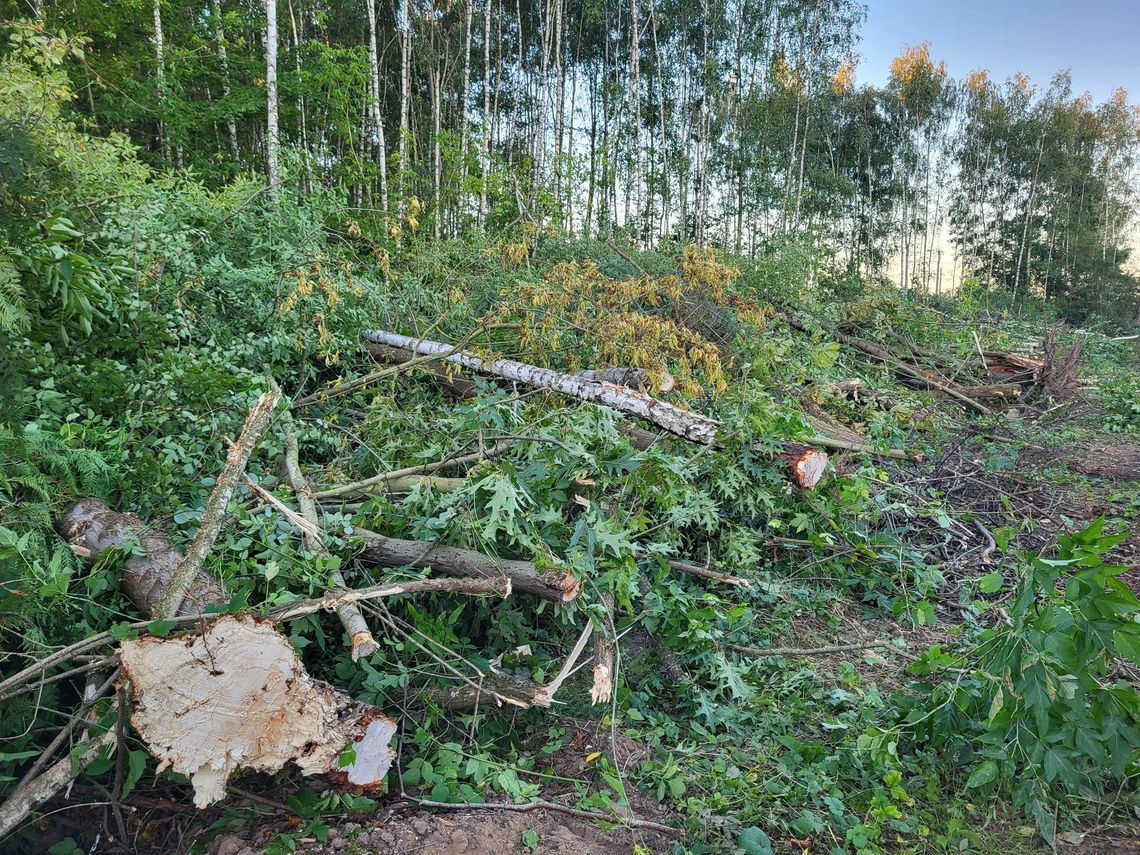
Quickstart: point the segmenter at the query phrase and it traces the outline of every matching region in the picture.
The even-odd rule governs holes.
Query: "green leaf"
[[[135,640],[138,636],[137,632],[128,622],[117,622],[110,627],[108,634],[115,640],[120,641]]]
[[[974,769],[967,780],[966,786],[969,788],[978,788],[992,783],[996,778],[999,770],[997,763],[993,760],[985,760]]]
[[[535,851],[539,843],[539,836],[536,830],[532,828],[527,828],[521,832],[521,842],[528,850]]]
[[[1136,664],[1140,664],[1140,637],[1133,624],[1125,628],[1117,629],[1113,634],[1114,646],[1118,654],[1127,658]]]
[[[124,798],[132,791],[144,772],[150,755],[145,750],[133,750],[128,753],[128,765],[127,774],[123,784],[122,797]]]
[[[168,636],[172,629],[177,626],[176,622],[169,620],[163,620],[159,619],[151,622],[148,626],[148,633],[153,636],[163,638]]]
[[[738,840],[738,846],[748,855],[773,855],[773,848],[769,836],[762,830],[754,825],[743,831]]]
[[[1002,573],[996,571],[988,574],[980,578],[979,583],[979,590],[985,594],[991,594],[1001,590],[1004,584],[1004,578]]]

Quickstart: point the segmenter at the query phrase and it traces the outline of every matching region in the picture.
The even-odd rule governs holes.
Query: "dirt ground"
[[[615,828],[605,829],[593,821],[547,810],[517,812],[491,808],[434,813],[418,810],[391,810],[372,821],[337,824],[330,828],[327,842],[321,843],[313,838],[302,838],[297,851],[306,855],[345,855],[421,853],[432,855],[528,855],[535,852],[553,855],[630,855],[639,844],[647,853],[668,853],[673,851],[673,840],[665,835],[637,829]],[[284,828],[268,825],[247,834],[225,833],[214,839],[207,850],[208,855],[260,855]]]

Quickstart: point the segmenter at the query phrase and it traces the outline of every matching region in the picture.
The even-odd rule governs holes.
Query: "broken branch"
[[[198,533],[182,561],[169,577],[165,589],[154,610],[154,616],[161,618],[169,618],[181,613],[185,598],[202,572],[206,556],[220,533],[230,499],[243,477],[254,447],[267,426],[271,415],[281,397],[280,389],[261,395],[249,413],[238,440],[230,447],[225,466],[219,475],[202,514]]]
[[[446,575],[500,580],[509,578],[514,589],[527,592],[560,603],[569,603],[578,596],[582,585],[569,571],[555,568],[540,568],[530,561],[493,558],[471,550],[441,545],[430,541],[417,541],[386,537],[376,533],[357,528],[354,532],[363,538],[363,548],[359,555],[361,559],[381,566],[394,567],[431,568]]]

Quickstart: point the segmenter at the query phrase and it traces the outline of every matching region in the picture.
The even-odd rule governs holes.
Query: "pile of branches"
[[[380,367],[351,382],[334,385],[282,408],[284,395],[274,382],[252,408],[209,497],[196,537],[184,554],[134,514],[117,512],[95,499],[83,499],[58,521],[57,530],[77,555],[91,562],[129,544],[139,544],[123,565],[121,586],[143,616],[127,640],[97,634],[42,659],[0,682],[0,698],[9,698],[79,674],[89,681],[82,706],[32,765],[0,809],[0,836],[6,834],[69,782],[77,768],[110,751],[122,757],[125,724],[128,720],[159,764],[189,776],[200,808],[224,798],[228,777],[240,768],[274,771],[293,761],[305,774],[322,774],[356,790],[381,787],[395,755],[390,746],[397,725],[379,709],[353,701],[338,688],[309,677],[278,625],[317,612],[336,612],[356,662],[379,649],[367,613],[389,633],[404,632],[375,601],[396,595],[445,593],[487,597],[526,596],[565,605],[579,597],[583,583],[566,569],[526,559],[505,559],[432,541],[410,540],[357,528],[355,560],[380,567],[431,569],[431,577],[351,589],[337,570],[324,596],[289,603],[259,615],[227,613],[228,592],[204,567],[239,488],[289,521],[314,556],[330,556],[322,514],[351,509],[370,496],[406,492],[426,484],[443,493],[462,487],[465,467],[490,465],[524,437],[502,437],[467,453],[314,490],[305,477],[290,409],[335,401],[395,374],[414,370],[458,400],[476,395],[475,374],[611,408],[623,416],[622,431],[633,447],[644,450],[670,436],[699,448],[720,448],[732,439],[717,420],[655,396],[645,370],[621,366],[567,373],[506,359],[488,358],[456,345],[371,329],[362,336]],[[600,704],[612,699],[616,642],[611,602],[603,594],[555,677],[542,685],[442,656],[403,634],[456,678],[456,686],[430,692],[435,701],[449,708],[548,708],[589,648],[593,663],[590,700]],[[892,369],[901,380],[989,415],[992,403],[1017,399],[1034,387],[1058,388],[1077,357],[1039,362],[1015,355],[979,352],[984,366],[999,383],[969,386],[957,382],[963,369],[912,349],[904,356],[836,329],[825,333]],[[920,461],[922,453],[878,448],[807,400],[803,406],[815,435],[753,447],[754,454],[780,459],[790,489],[813,490],[828,469],[828,451],[872,453],[902,461]],[[976,522],[954,521],[954,541],[940,544],[945,565],[977,557],[985,565],[995,548],[981,494],[970,486],[980,475],[960,453],[941,457],[927,475],[904,482],[904,489],[926,495],[953,472],[955,500]],[[286,439],[282,465],[296,508],[245,473],[260,437],[275,416]],[[667,562],[670,569],[721,585],[747,587],[749,582],[679,554]],[[111,694],[119,711],[110,724],[92,719],[90,711]],[[77,733],[82,744],[77,767],[62,750]],[[683,672],[672,653],[657,647],[665,669]],[[666,393],[673,384],[657,373],[652,388]],[[859,395],[857,383],[835,393]],[[789,318],[792,328],[808,333],[808,326]]]

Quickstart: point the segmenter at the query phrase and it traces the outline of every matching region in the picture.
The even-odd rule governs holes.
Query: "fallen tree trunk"
[[[603,404],[617,410],[638,416],[670,432],[699,443],[710,445],[716,442],[720,423],[702,415],[686,411],[642,392],[599,380],[584,378],[507,359],[487,360],[465,351],[456,351],[452,346],[428,340],[419,340],[393,333],[373,329],[364,333],[365,339],[372,342],[403,348],[424,356],[434,356],[444,361],[538,388],[546,388],[586,401]]]
[[[454,398],[459,399],[474,397],[477,393],[477,386],[475,382],[463,376],[459,367],[455,366],[449,368],[437,361],[428,361],[419,366],[420,370],[430,375],[432,380]],[[369,342],[365,347],[375,359],[389,365],[399,365],[408,363],[416,358],[416,354],[410,350]]]
[[[658,393],[670,392],[675,386],[675,379],[672,375],[665,373],[659,373],[655,374],[647,369],[627,367],[613,367],[604,369],[590,369],[577,372],[575,376],[585,379],[602,381],[644,391],[655,389]]]
[[[420,366],[432,375],[432,380],[454,398],[458,400],[474,397],[477,393],[476,384],[460,375],[458,367],[450,369],[436,362],[429,362]],[[391,364],[404,364],[416,357],[415,351],[368,342],[366,348],[372,356],[380,361]],[[646,450],[658,439],[658,435],[639,427],[625,420],[621,425],[621,429],[633,447],[639,450]],[[330,490],[317,494],[319,499],[330,495],[341,495],[340,493],[332,494]],[[413,474],[403,471],[399,474]]]
[[[438,342],[416,339],[390,332],[374,330],[363,333],[365,339],[372,342],[406,349],[422,355],[433,355],[444,361],[538,388],[547,388],[585,401],[602,404],[643,419],[669,432],[698,443],[713,446],[719,443],[719,422],[702,415],[687,411],[637,390],[598,380],[584,378],[507,359],[489,360]],[[827,454],[799,443],[786,443],[780,456],[788,461],[792,479],[803,489],[813,489],[826,469]]]
[[[194,635],[171,638],[146,637],[121,643],[120,658],[132,699],[131,722],[159,763],[159,770],[170,768],[189,777],[195,789],[194,803],[200,808],[223,798],[228,777],[239,767],[274,772],[293,759],[305,774],[332,773],[357,787],[381,787],[394,754],[389,747],[396,724],[373,707],[358,703],[330,685],[309,678],[288,638],[272,626],[271,620],[224,615],[208,625],[203,621]],[[93,561],[107,549],[137,540],[143,553],[130,555],[123,572],[123,591],[150,617],[159,616],[183,560],[163,534],[149,530],[136,515],[113,512],[97,499],[83,499],[56,524],[74,551]],[[191,580],[182,608],[185,618],[226,602],[225,590],[201,568]],[[41,804],[73,776],[69,760],[67,779],[59,782],[55,767],[27,788]],[[350,748],[355,760],[342,766],[339,758]],[[393,592],[386,590],[368,593],[379,597]],[[92,747],[107,744],[105,734]],[[308,614],[326,604],[321,600]]]
[[[514,590],[527,592],[546,599],[565,604],[574,600],[581,591],[581,583],[568,571],[550,568],[540,568],[530,561],[498,559],[471,550],[441,545],[428,541],[419,541],[388,537],[356,527],[355,534],[362,538],[363,548],[358,555],[362,560],[386,567],[431,568],[446,575],[492,579],[509,578]]]
[[[99,499],[87,498],[79,501],[56,523],[55,529],[77,554],[94,564],[105,551],[137,541],[142,553],[132,553],[126,560],[121,575],[121,588],[129,599],[148,617],[157,618],[159,605],[177,568],[183,560],[183,555],[172,546],[167,535],[151,528],[135,514],[113,511]],[[194,577],[179,611],[181,615],[201,614],[207,607],[227,603],[228,595],[216,577],[200,568]]]

